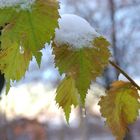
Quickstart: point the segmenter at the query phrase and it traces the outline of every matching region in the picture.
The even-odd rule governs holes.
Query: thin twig
[[[138,90],[140,90],[140,86],[137,84],[136,83],[129,75],[116,64],[112,61],[110,60],[109,59],[109,63],[114,67],[128,79]]]

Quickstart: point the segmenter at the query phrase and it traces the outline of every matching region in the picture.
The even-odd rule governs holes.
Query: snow
[[[9,7],[13,6],[20,5],[20,8],[25,9],[31,7],[29,6],[35,2],[35,0],[0,0],[0,6],[1,8],[5,7]]]
[[[59,46],[66,44],[74,48],[92,47],[91,41],[92,42],[96,37],[100,36],[99,35],[91,25],[84,19],[83,18],[73,14],[63,14],[59,20],[59,30],[58,27],[55,31],[55,43]]]

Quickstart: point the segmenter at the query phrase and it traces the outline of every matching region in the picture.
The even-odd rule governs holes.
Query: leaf
[[[0,26],[5,26],[3,25],[7,24],[4,28],[2,32],[2,36],[1,38],[2,44],[2,48],[6,48],[10,47],[8,42],[16,42],[19,44],[18,45],[30,50],[35,56],[38,62],[40,63],[40,58],[37,54],[36,52],[42,49],[44,46],[46,42],[50,42],[50,40],[54,35],[55,28],[59,25],[57,21],[59,17],[58,8],[59,8],[58,3],[56,0],[36,0],[34,4],[31,5],[31,9],[23,9],[25,10],[15,7],[0,8]]]
[[[103,37],[99,37],[94,40],[93,41],[93,47],[91,48],[88,47],[80,49],[73,49],[72,47],[65,44],[60,46],[54,43],[53,46],[53,52],[55,55],[55,61],[56,67],[58,67],[60,74],[65,73],[73,77],[74,80],[75,78],[76,88],[77,88],[79,93],[80,93],[81,101],[83,105],[85,104],[85,100],[86,94],[91,82],[91,80],[95,80],[97,76],[101,75],[105,67],[106,65],[107,67],[109,56],[110,58],[110,53],[107,47],[109,46],[109,42],[105,39]]]
[[[13,43],[11,47],[4,49],[3,48],[0,52],[0,69],[3,74],[4,72],[4,75],[7,81],[7,87],[9,90],[10,80],[10,79],[14,81],[15,80],[20,80],[24,75],[28,67],[30,61],[32,57],[31,52],[27,49],[25,49],[23,54],[20,53],[19,47],[17,43]]]
[[[138,115],[138,109],[140,108],[140,104],[138,101],[139,97],[138,93],[136,89],[131,83],[127,82],[119,81],[117,81],[113,83],[106,96],[101,97],[99,104],[101,108],[100,110],[102,114],[102,116],[106,118],[106,122],[112,131],[112,133],[116,136],[117,140],[123,140],[124,137],[126,132],[128,131],[128,125],[134,122],[136,119]]]
[[[42,53],[40,52],[36,52],[35,55],[36,61],[39,67],[40,67],[41,63]]]
[[[75,108],[78,104],[78,92],[75,86],[75,82],[73,78],[71,77],[66,77],[60,84],[58,87],[56,92],[57,92],[56,98],[55,99],[56,101],[59,105],[59,107],[62,107],[65,113],[66,118],[67,122],[69,122],[69,118],[71,111],[71,107],[73,104]]]

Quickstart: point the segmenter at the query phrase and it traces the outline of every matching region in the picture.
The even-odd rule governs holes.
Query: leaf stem
[[[116,64],[112,61],[110,60],[109,59],[109,63],[114,67],[128,79],[139,91],[140,89],[140,87],[129,75]]]

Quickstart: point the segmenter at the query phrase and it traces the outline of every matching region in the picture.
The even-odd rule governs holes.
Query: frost
[[[90,24],[84,19],[83,18],[76,15],[70,14],[63,14],[59,20],[59,29],[56,29],[55,32],[55,43],[59,45],[67,44],[73,47],[74,48],[92,47],[91,43],[96,37],[100,36]]]
[[[8,7],[15,6],[19,5],[21,9],[26,9],[30,7],[35,1],[36,0],[0,0],[0,8]]]

